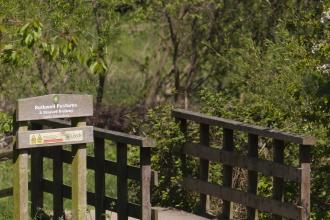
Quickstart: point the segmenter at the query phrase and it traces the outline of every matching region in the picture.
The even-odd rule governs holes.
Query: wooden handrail
[[[122,132],[115,131],[94,127],[94,136],[97,137],[106,139],[111,140],[117,142],[128,144],[135,146],[144,147],[154,147],[156,142],[152,139],[144,137],[129,134]],[[37,120],[32,122],[36,124],[48,126],[54,128],[69,127],[72,125],[68,122],[63,120],[57,119],[50,119],[48,120]],[[7,147],[2,149],[0,149],[0,161],[3,161],[8,160],[12,158],[13,146],[12,144]]]
[[[237,130],[260,136],[267,137],[287,141],[298,144],[309,145],[315,145],[316,141],[315,137],[309,136],[300,136],[298,135],[280,131],[273,129],[259,126],[251,125],[242,122],[213,116],[209,116],[205,114],[194,112],[188,110],[178,109],[174,109],[172,112],[172,116],[178,119],[183,119],[195,121],[195,122],[205,124],[219,126],[230,129]]]

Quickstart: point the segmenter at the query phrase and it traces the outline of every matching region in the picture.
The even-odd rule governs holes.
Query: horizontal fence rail
[[[308,145],[315,145],[316,141],[315,137],[309,136],[301,136],[285,132],[283,132],[269,128],[261,127],[262,126],[251,125],[244,123],[236,121],[218,117],[210,116],[203,114],[181,109],[175,109],[172,113],[173,117],[180,119],[190,120],[198,123],[212,125],[221,127],[233,130],[242,131],[250,134],[254,134],[259,136],[272,138],[280,140],[286,141],[297,144]]]
[[[212,196],[223,200],[222,213],[219,217],[221,219],[233,219],[233,212],[232,203],[237,203],[247,207],[247,219],[258,219],[257,210],[271,213],[273,219],[282,219],[282,217],[293,219],[306,220],[310,218],[310,177],[311,147],[316,141],[314,137],[310,136],[301,136],[272,129],[243,123],[237,121],[216,117],[181,109],[176,109],[172,111],[172,115],[180,126],[181,131],[187,136],[187,121],[191,121],[200,125],[200,138],[199,143],[192,143],[188,141],[182,146],[182,166],[184,176],[183,183],[184,188],[200,193],[200,203],[199,214],[207,216],[208,202],[208,196]],[[266,198],[262,196],[258,195],[257,189],[258,183],[258,173],[273,177],[273,194],[271,198]],[[299,144],[299,167],[295,167],[284,164],[284,151],[286,143]],[[299,184],[300,188],[299,199],[299,204],[297,204],[283,201],[285,181],[293,181]],[[247,187],[247,192],[232,188],[233,180],[233,167],[242,168],[248,170]],[[271,138],[273,141],[273,161],[260,159],[258,153],[258,145],[260,137]],[[208,182],[209,163],[212,162],[223,163],[222,185]],[[234,151],[234,136],[237,131],[248,134],[247,147],[247,155]],[[218,127],[223,129],[222,149],[218,149],[210,146],[210,126]],[[200,159],[198,179],[190,177],[186,172],[187,156],[191,156]]]
[[[157,173],[151,170],[151,147],[155,146],[155,142],[151,139],[119,132],[94,127],[94,157],[87,155],[87,169],[95,171],[95,192],[87,192],[87,204],[95,207],[95,219],[105,219],[105,210],[117,212],[118,219],[128,219],[129,216],[145,220],[151,220],[151,214],[150,191],[151,184],[157,185],[158,179]],[[53,195],[53,219],[60,219],[64,214],[63,198],[71,199],[72,191],[71,186],[63,185],[63,163],[71,164],[73,159],[73,155],[71,151],[63,150],[61,146],[41,149],[30,149],[31,161],[31,181],[29,184],[29,190],[31,190],[31,213],[34,217],[43,206],[43,191]],[[69,122],[52,118],[52,120],[32,121],[32,129],[39,130],[44,126],[52,128],[63,128],[72,126]],[[140,204],[136,204],[128,202],[128,192],[127,179],[138,181],[140,186]],[[112,198],[105,195],[105,189],[110,186],[105,186],[105,174],[109,174],[117,176],[117,198]],[[137,146],[140,150],[140,166],[132,166],[127,164],[127,155],[128,145]],[[116,162],[105,159],[105,140],[110,140],[116,143],[117,153],[117,160]],[[53,181],[48,180],[43,178],[43,158],[48,158],[53,160]],[[13,150],[11,146],[0,152],[0,161],[11,159]],[[12,196],[13,192],[13,187],[0,190],[0,198]]]

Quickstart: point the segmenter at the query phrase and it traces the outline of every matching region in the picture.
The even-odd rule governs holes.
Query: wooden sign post
[[[72,145],[73,162],[72,163],[72,197],[73,205],[72,216],[74,220],[85,220],[87,205],[86,176],[87,176],[86,161],[86,143],[93,143],[93,126],[86,126],[86,117],[93,115],[93,103],[92,96],[88,95],[54,94],[44,96],[22,99],[18,100],[17,105],[17,110],[16,119],[18,123],[17,139],[16,146],[14,150],[14,182],[13,186],[14,202],[14,220],[29,220],[28,209],[28,150],[32,148],[48,147],[55,146]],[[28,131],[28,121],[35,120],[53,119],[55,118],[71,118],[72,128],[65,128],[38,130]]]

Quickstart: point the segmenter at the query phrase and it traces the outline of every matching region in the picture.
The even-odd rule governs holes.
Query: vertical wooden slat
[[[87,203],[86,181],[87,171],[86,167],[87,163],[86,159],[87,153],[86,148],[86,144],[77,144],[72,146],[72,153],[73,157],[72,166],[72,215],[74,220],[85,220],[86,217]],[[81,127],[86,126],[85,118],[72,118],[72,127]]]
[[[31,216],[36,216],[38,215],[38,211],[43,208],[43,192],[42,188],[43,170],[43,162],[42,149],[32,149],[31,152]],[[32,130],[41,130],[42,126],[38,124],[32,124]]]
[[[284,141],[282,140],[273,139],[273,161],[279,163],[283,164],[284,160]],[[283,201],[284,183],[284,182],[283,178],[275,177],[273,177],[273,199],[281,201]],[[278,220],[282,219],[282,217],[274,214],[273,213],[272,217],[274,220]]]
[[[95,194],[96,198],[95,205],[95,219],[98,220],[105,220],[105,209],[104,205],[105,189],[105,142],[103,138],[95,138],[94,150],[95,160]]]
[[[311,161],[311,146],[307,145],[300,145],[300,150],[299,148],[300,154],[300,165],[302,172],[301,184],[300,189],[301,190],[300,195],[300,201],[301,205],[303,208],[303,210],[301,214],[301,218],[302,220],[306,220],[310,219],[310,173],[311,169],[310,165]]]
[[[14,149],[13,180],[13,191],[14,207],[13,214],[14,220],[28,220],[29,216],[28,209],[28,194],[29,196],[28,187],[28,150],[24,149],[19,149],[21,150]],[[18,131],[27,131],[28,127],[27,122],[20,122],[19,124]]]
[[[258,158],[258,135],[248,134],[248,155],[249,157]],[[258,177],[258,173],[255,171],[248,171],[248,192],[254,194],[258,193],[257,192]],[[247,208],[247,219],[249,220],[253,220],[258,219],[256,209],[248,207]]]
[[[200,143],[205,146],[208,147],[209,145],[209,125],[207,124],[200,124]],[[199,174],[199,178],[204,181],[208,181],[208,174],[209,166],[209,162],[208,160],[200,159]],[[200,196],[200,209],[199,211],[201,215],[205,215],[207,211],[210,207],[208,206],[210,205],[209,200],[209,196],[201,193]]]
[[[233,130],[231,129],[224,128],[223,131],[223,149],[227,151],[233,151],[234,147],[233,136]],[[232,185],[232,174],[233,170],[232,166],[224,165],[223,166],[223,186],[230,187],[231,189]],[[229,201],[224,200],[223,203],[223,212],[222,214],[224,219],[232,219],[233,217],[232,203]]]
[[[176,123],[179,123],[180,130],[183,134],[186,139],[187,136],[187,120],[183,119],[180,119],[176,118]],[[184,177],[187,176],[187,157],[183,152],[181,155],[181,167],[182,173]],[[183,148],[184,147],[180,148],[183,149]]]
[[[128,218],[127,205],[128,207],[128,200],[127,169],[127,145],[122,143],[117,143],[117,158],[118,170],[119,170],[117,178],[117,208],[118,220],[127,220]]]
[[[151,218],[151,206],[150,195],[151,175],[151,148],[147,147],[141,147],[140,150],[140,156],[141,176],[141,208],[142,208],[141,212],[142,214],[141,219],[144,220],[150,220]]]
[[[53,160],[53,209],[54,215],[53,219],[57,220],[64,216],[63,200],[62,188],[63,180],[63,169],[62,152],[62,148],[61,146],[57,146],[52,148]]]

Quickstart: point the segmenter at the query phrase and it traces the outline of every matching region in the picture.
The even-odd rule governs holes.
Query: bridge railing
[[[151,183],[157,181],[157,174],[151,170],[151,149],[154,145],[154,141],[148,138],[128,134],[99,128],[94,128],[94,156],[87,156],[87,169],[94,171],[94,180],[95,192],[87,192],[87,204],[95,207],[95,220],[106,219],[106,210],[117,212],[118,219],[128,219],[129,216],[140,219],[147,220],[151,220],[151,212],[150,191]],[[64,198],[71,199],[71,186],[63,184],[63,163],[72,164],[72,152],[59,147],[50,147],[52,148],[30,149],[31,161],[31,180],[29,184],[29,188],[31,192],[31,216],[36,216],[39,210],[43,208],[44,202],[43,191],[52,194],[53,198],[53,219],[60,219],[64,214]],[[32,121],[32,129],[39,130],[45,126],[49,128],[58,128],[69,127],[70,123],[60,120]],[[128,201],[128,179],[134,180],[139,182],[140,189],[139,196],[140,204],[135,204]],[[117,175],[117,198],[112,198],[105,195],[106,187],[113,187],[105,185],[106,174]],[[128,165],[127,157],[128,149],[128,145],[134,147],[138,147],[140,152],[139,157],[140,167]],[[105,140],[110,140],[116,143],[116,161],[105,160]],[[52,159],[53,171],[53,180],[51,181],[44,178],[43,171],[43,158],[47,158]],[[11,196],[13,192],[13,188],[8,188],[0,190],[0,198]],[[11,152],[2,153],[2,158],[11,158]]]
[[[200,193],[200,213],[206,215],[209,195],[223,200],[221,219],[233,219],[233,214],[232,203],[237,203],[247,207],[247,219],[257,219],[257,210],[271,213],[274,219],[281,219],[284,217],[291,219],[302,219],[307,220],[310,216],[310,178],[311,146],[315,144],[315,138],[309,136],[305,137],[239,122],[180,109],[176,109],[171,113],[180,126],[181,131],[186,135],[188,131],[187,126],[188,120],[199,124],[199,143],[191,143],[187,142],[182,148],[182,155],[183,172],[184,176],[183,185],[186,189]],[[293,181],[299,184],[300,189],[299,200],[299,204],[295,204],[283,201],[285,181]],[[299,144],[299,167],[295,167],[284,164],[284,150],[287,143]],[[258,158],[258,144],[260,136],[273,139],[273,161]],[[232,188],[233,180],[233,167],[242,168],[248,170],[247,187],[247,192]],[[258,174],[260,173],[267,176],[271,176],[273,184],[272,198],[268,198],[258,195],[257,189],[258,185]],[[209,165],[210,161],[223,164],[222,177],[222,185],[214,184],[209,182]],[[246,155],[241,154],[234,150],[234,136],[237,131],[247,133],[247,139],[248,151]],[[210,146],[210,126],[215,126],[223,129],[222,149]],[[185,166],[188,155],[199,159],[199,178],[190,178]]]

